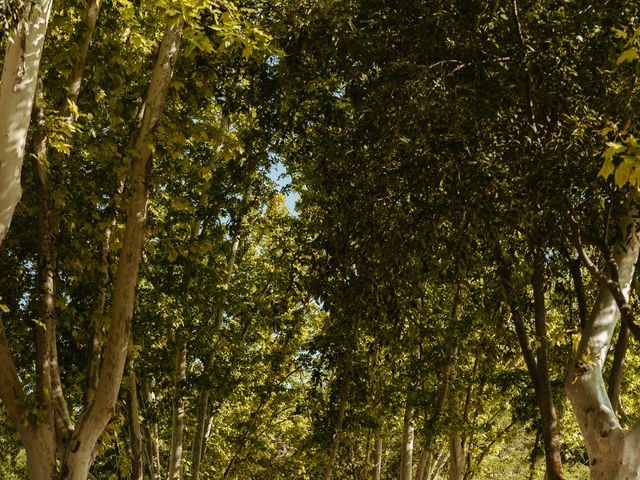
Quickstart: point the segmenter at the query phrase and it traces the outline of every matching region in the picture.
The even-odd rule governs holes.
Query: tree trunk
[[[405,408],[403,426],[403,432],[401,448],[400,475],[400,480],[411,480],[412,476],[413,456],[414,431],[413,418],[413,408],[410,402],[410,393],[408,390]]]
[[[145,451],[146,463],[148,470],[150,480],[160,480],[160,453],[157,426],[156,422],[149,421],[149,415],[145,415],[145,419],[143,427],[145,438]],[[155,405],[155,398],[150,389],[147,381],[143,381],[141,385],[141,389],[143,397],[144,408],[144,412],[149,412]]]
[[[423,448],[419,455],[417,467],[415,480],[424,480],[425,473],[432,456],[431,452],[427,448]]]
[[[382,459],[383,445],[381,432],[377,430],[375,437],[375,451],[373,467],[373,480],[381,480],[382,463]]]
[[[183,391],[183,385],[186,380],[186,341],[178,338],[175,359],[174,387],[172,403],[172,434],[168,476],[168,480],[179,480],[182,478],[183,444],[184,418],[185,417]]]
[[[625,480],[640,480],[640,456],[638,452],[640,444],[640,428],[637,424],[630,430],[624,430],[619,423],[606,391],[606,386],[602,376],[602,370],[614,331],[618,322],[620,315],[617,303],[608,287],[601,285],[596,300],[581,338],[576,355],[568,374],[565,385],[566,391],[574,409],[589,455],[590,475],[592,479]],[[625,298],[627,298],[633,275],[640,244],[634,219],[638,217],[637,195],[634,191],[629,196],[626,215],[620,223],[621,238],[614,247],[613,256],[617,269],[617,283]]]
[[[139,408],[137,388],[137,383],[135,371],[131,367],[128,380],[128,398],[129,416],[128,414],[131,451],[131,480],[143,480],[143,442],[139,416]]]
[[[338,407],[338,417],[333,439],[329,453],[328,460],[323,476],[323,480],[331,480],[341,441],[344,418],[346,410],[346,399],[344,394],[343,397],[340,401]]]
[[[629,327],[622,321],[619,331],[618,337],[614,351],[614,356],[608,386],[608,395],[611,401],[614,413],[617,414],[624,422],[624,413],[622,409],[621,400],[620,396],[626,356],[629,340]]]
[[[203,388],[200,392],[197,405],[196,426],[192,443],[191,454],[191,480],[199,480],[199,476],[201,467],[201,462],[205,446],[205,434],[207,419],[208,404],[210,397],[210,392],[208,388]],[[225,278],[224,292],[216,310],[215,331],[217,331],[221,328],[224,316],[227,292],[230,286],[238,250],[241,239],[240,234],[236,232],[232,242],[230,251],[227,260],[227,264]],[[212,351],[206,363],[206,368],[212,368],[215,356]],[[238,223],[242,222],[241,218]]]
[[[149,177],[152,151],[151,136],[159,121],[178,52],[184,23],[183,18],[171,19],[161,44],[144,105],[142,118],[133,142],[130,176],[131,194],[127,211],[127,219],[113,292],[113,303],[111,323],[105,342],[105,350],[101,366],[94,400],[83,413],[72,435],[62,466],[62,480],[85,480],[88,476],[96,443],[114,412],[126,360],[129,343],[137,277],[145,231]]]
[[[535,254],[534,262],[534,274],[532,280],[532,285],[534,293],[535,327],[538,346],[535,352],[531,345],[525,323],[522,317],[516,300],[521,295],[511,290],[512,281],[508,265],[498,244],[496,253],[503,282],[502,287],[505,292],[505,296],[510,309],[518,340],[528,372],[533,384],[538,408],[542,423],[542,435],[545,452],[546,474],[548,480],[563,480],[563,473],[560,452],[561,439],[552,394],[549,372],[546,327],[546,310],[544,296],[544,256],[542,250],[538,248]]]
[[[534,261],[534,272],[532,283],[534,296],[535,324],[536,335],[538,342],[535,384],[535,391],[542,422],[542,435],[545,453],[546,469],[547,480],[563,480],[562,462],[560,453],[561,439],[554,405],[549,372],[546,326],[546,310],[544,294],[544,253],[539,250]]]
[[[24,22],[20,22],[15,34],[10,38],[6,52],[0,86],[0,247],[6,237],[14,211],[20,199],[22,191],[20,183],[23,159],[37,81],[39,66],[53,0],[40,0],[35,2],[25,2]]]
[[[449,467],[448,480],[462,480],[464,475],[465,465],[465,452],[464,441],[455,429],[450,432],[449,451]]]

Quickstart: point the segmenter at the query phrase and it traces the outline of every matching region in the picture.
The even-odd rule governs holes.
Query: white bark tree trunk
[[[52,0],[38,0],[32,7],[31,2],[25,2],[25,14],[14,35],[10,38],[4,61],[4,65],[0,85],[0,247],[6,237],[14,211],[21,197],[21,172],[27,136],[36,87],[40,61],[52,5]]]
[[[624,430],[617,419],[610,401],[602,374],[602,370],[615,328],[620,316],[617,304],[609,289],[603,285],[600,289],[582,336],[575,359],[569,371],[565,386],[567,394],[573,406],[577,420],[585,440],[589,457],[591,479],[623,480],[640,480],[640,425],[636,426],[630,430]],[[640,247],[634,218],[638,217],[637,195],[634,191],[629,197],[627,214],[620,223],[621,238],[614,247],[613,253],[618,272],[618,285],[627,299]]]
[[[179,50],[184,22],[182,17],[170,20],[161,44],[144,105],[140,124],[134,135],[130,174],[131,194],[127,211],[127,219],[114,287],[111,322],[105,343],[105,349],[94,400],[83,413],[71,437],[68,450],[62,464],[62,479],[67,480],[86,480],[92,462],[95,445],[114,412],[125,365],[130,337],[135,291],[145,229],[147,211],[149,174],[151,169],[152,143],[151,136],[159,121]]]
[[[400,480],[411,480],[412,476],[413,454],[414,435],[413,412],[413,408],[410,403],[409,397],[410,393],[408,391],[405,408],[403,426],[403,432],[401,449]]]

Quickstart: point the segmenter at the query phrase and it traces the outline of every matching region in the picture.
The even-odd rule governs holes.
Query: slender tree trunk
[[[546,474],[548,480],[560,480],[564,477],[560,452],[561,440],[556,413],[554,405],[550,379],[547,346],[546,319],[546,310],[544,292],[545,275],[544,270],[544,255],[542,251],[538,251],[534,263],[534,274],[532,282],[534,296],[535,326],[536,336],[538,340],[536,379],[536,395],[542,421],[542,435],[545,452]]]
[[[581,330],[585,328],[588,316],[588,307],[584,284],[582,276],[580,258],[568,258],[569,267],[573,282],[578,305],[579,325]]]
[[[346,395],[343,394],[338,406],[338,417],[336,425],[336,428],[329,453],[328,460],[323,476],[323,480],[331,480],[340,445],[342,434],[345,413],[346,411]]]
[[[367,431],[367,436],[365,444],[364,452],[363,456],[361,474],[362,478],[366,478],[371,470],[371,448],[372,432],[373,434],[371,427]]]
[[[202,457],[204,452],[208,405],[210,397],[210,392],[208,388],[203,388],[200,392],[197,405],[196,424],[191,451],[191,480],[198,480],[200,473]],[[232,242],[227,261],[224,292],[216,310],[215,329],[217,331],[221,328],[223,320],[226,303],[226,297],[232,278],[239,246],[241,240],[240,235],[237,231]],[[212,368],[215,357],[213,351],[209,356],[206,363],[206,368]]]
[[[52,0],[40,0],[35,2],[25,2],[24,22],[20,22],[14,35],[10,38],[4,60],[0,90],[0,247],[6,237],[14,211],[20,199],[22,191],[20,183],[23,159],[38,75],[39,66],[52,5]]]
[[[373,467],[373,480],[381,480],[382,462],[383,444],[381,432],[378,430],[375,435],[375,447]]]
[[[448,399],[451,381],[454,377],[457,365],[458,340],[456,338],[450,346],[447,357],[447,362],[442,373],[442,379],[439,385],[437,398],[430,416],[425,409],[425,422],[424,429],[426,436],[419,460],[416,473],[416,480],[423,480],[426,474],[427,479],[431,478],[431,472],[435,464],[438,457],[435,457],[433,451],[434,438],[432,434],[437,427],[441,417],[442,412]],[[458,285],[451,311],[451,325],[454,326],[458,320],[458,316],[461,292],[461,287]]]
[[[56,441],[56,435],[53,393],[54,388],[60,388],[53,379],[53,363],[58,361],[54,356],[55,334],[54,288],[55,284],[55,255],[52,245],[53,241],[51,237],[49,223],[51,219],[47,214],[46,204],[48,185],[46,179],[42,177],[36,168],[35,175],[39,205],[38,220],[38,294],[36,298],[38,317],[34,324],[36,344],[36,375],[37,395],[43,417],[34,426],[38,433],[37,443],[42,450],[32,452],[39,457],[36,461],[41,466],[46,464],[50,465],[50,472],[46,478],[55,475]],[[41,82],[38,82],[34,112],[35,122],[38,129],[44,128],[44,109],[42,103],[42,93]],[[39,143],[34,146],[36,155],[43,146]]]
[[[403,425],[403,432],[401,448],[400,475],[400,480],[411,480],[412,476],[413,458],[414,429],[413,420],[413,408],[410,401],[410,391],[408,391],[405,406]]]
[[[445,450],[432,461],[430,465],[426,476],[426,480],[435,480],[439,474],[440,471],[449,459],[448,455]]]
[[[586,443],[589,459],[591,479],[624,480],[640,480],[640,427],[637,423],[631,430],[625,430],[621,427],[606,391],[606,386],[601,373],[614,331],[620,317],[618,305],[609,288],[603,284],[600,288],[596,300],[581,338],[576,355],[568,374],[565,386],[567,394],[573,406],[577,420]],[[620,223],[621,240],[614,246],[613,255],[617,269],[615,281],[627,300],[640,245],[638,239],[635,220],[638,216],[637,195],[634,191],[629,196],[626,215]]]
[[[542,435],[545,452],[546,474],[548,480],[563,480],[563,475],[560,448],[561,441],[552,393],[549,373],[546,326],[546,309],[544,299],[544,257],[539,248],[534,259],[534,275],[532,279],[532,284],[534,292],[535,328],[538,346],[534,352],[527,333],[526,326],[516,303],[517,293],[510,290],[512,283],[508,265],[498,245],[496,252],[500,268],[506,300],[510,308],[518,339],[528,372],[534,386],[536,400],[542,423]]]
[[[148,470],[150,480],[160,480],[160,450],[159,446],[157,426],[156,422],[149,419],[148,412],[155,409],[155,398],[151,390],[147,381],[143,381],[141,385],[141,389],[144,401],[145,420],[143,426],[144,434],[146,439],[145,444],[145,451],[146,463]]]
[[[134,369],[130,369],[128,381],[128,404],[129,410],[128,414],[131,449],[131,480],[143,480],[143,440],[139,417],[139,407],[137,385],[136,375]]]
[[[535,469],[540,450],[539,445],[541,434],[541,430],[539,427],[536,431],[536,434],[533,447],[530,455],[529,464],[529,480],[534,480],[535,476]]]
[[[417,466],[415,480],[424,480],[424,478],[427,468],[432,456],[431,452],[427,448],[423,448],[420,453]]]
[[[186,364],[187,360],[186,343],[185,339],[176,339],[177,344],[175,360],[175,371],[172,414],[172,435],[168,474],[168,480],[178,480],[182,479],[183,445],[184,417],[185,417],[183,391],[183,385],[186,380]]]
[[[130,177],[131,187],[127,218],[114,287],[112,315],[111,322],[105,343],[105,349],[94,400],[83,413],[71,437],[69,447],[62,464],[62,480],[85,480],[88,476],[96,443],[113,414],[125,365],[130,337],[135,291],[145,229],[148,194],[148,187],[152,153],[151,136],[159,121],[178,52],[184,23],[182,17],[171,20],[161,43],[144,106],[144,112],[133,143]]]

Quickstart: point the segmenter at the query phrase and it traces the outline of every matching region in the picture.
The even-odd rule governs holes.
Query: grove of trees
[[[366,480],[577,479],[640,480],[640,319],[636,319],[640,289],[634,279],[640,241],[640,2],[623,0],[0,0],[2,67],[0,82],[0,478],[8,480]]]

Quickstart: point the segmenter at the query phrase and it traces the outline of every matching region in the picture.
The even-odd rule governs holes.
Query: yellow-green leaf
[[[619,65],[625,62],[630,62],[638,59],[639,58],[638,51],[634,48],[630,48],[621,53],[618,57],[616,61],[617,64]]]
[[[602,154],[605,160],[612,160],[615,155],[619,153],[623,152],[627,149],[624,145],[614,142],[608,142],[607,144],[608,148]]]
[[[629,180],[629,179],[633,165],[629,160],[626,159],[616,168],[614,180],[617,187],[623,187]]]
[[[598,176],[606,179],[613,173],[615,169],[613,163],[611,159],[606,159],[603,165],[598,173]]]

